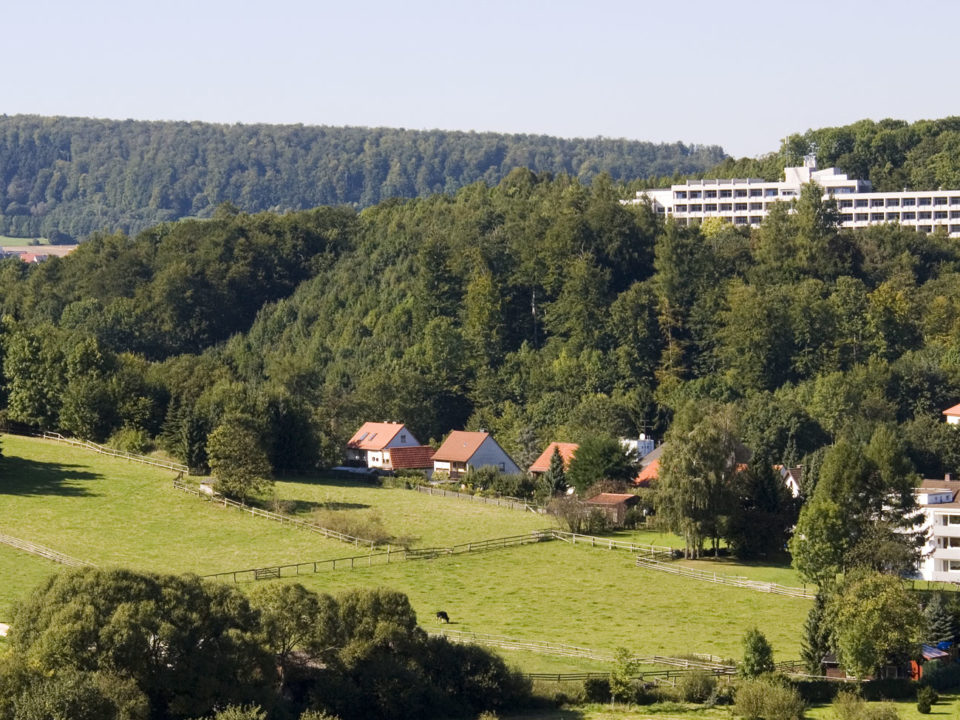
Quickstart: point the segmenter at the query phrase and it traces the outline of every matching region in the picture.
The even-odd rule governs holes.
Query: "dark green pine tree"
[[[956,633],[956,625],[953,615],[948,608],[944,605],[942,595],[936,592],[925,609],[925,613],[929,627],[927,639],[934,643],[955,641]]]
[[[801,657],[806,669],[811,674],[820,676],[823,672],[822,658],[830,651],[829,632],[825,622],[825,610],[826,600],[821,590],[816,596],[804,625],[804,632],[801,650]]]
[[[567,489],[566,477],[566,473],[563,459],[559,451],[559,448],[555,446],[551,457],[549,469],[545,475],[546,484],[552,496],[563,492]]]

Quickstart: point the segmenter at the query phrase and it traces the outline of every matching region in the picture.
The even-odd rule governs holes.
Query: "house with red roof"
[[[641,499],[636,495],[625,493],[601,493],[586,500],[585,505],[601,509],[615,525],[622,525],[625,519],[629,508],[637,504]]]
[[[382,422],[365,422],[354,434],[347,443],[346,455],[348,463],[365,465],[370,468],[392,470],[392,452],[394,448],[409,447],[417,447],[421,444],[402,423]]]
[[[424,472],[429,480],[433,474],[433,459],[435,452],[433,448],[429,446],[398,446],[389,449],[389,460],[393,470],[412,470]]]
[[[571,461],[575,453],[579,446],[577,443],[551,442],[544,451],[528,469],[531,474],[536,475],[545,473],[549,470],[554,450],[558,450],[563,461],[564,469],[568,469]]]
[[[946,417],[947,423],[953,425],[960,425],[960,405],[956,405],[943,411],[943,413]]]
[[[488,432],[451,431],[433,457],[434,472],[448,472],[450,479],[460,479],[471,469],[489,466],[497,468],[500,472],[508,474],[517,474],[521,472],[517,465]]]

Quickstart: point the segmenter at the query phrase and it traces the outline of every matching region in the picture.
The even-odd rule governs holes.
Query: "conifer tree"
[[[559,448],[555,446],[551,457],[549,469],[545,475],[546,484],[550,491],[551,495],[559,494],[565,491],[567,487],[566,478],[566,473],[563,459],[559,451]]]
[[[928,623],[928,632],[927,636],[930,641],[936,643],[954,641],[956,634],[956,626],[953,615],[944,604],[941,593],[933,594],[932,599],[925,609],[924,613]]]
[[[822,659],[829,651],[829,631],[824,617],[826,601],[822,590],[816,596],[805,622],[801,650],[801,657],[808,672],[814,675],[820,675],[823,671]]]

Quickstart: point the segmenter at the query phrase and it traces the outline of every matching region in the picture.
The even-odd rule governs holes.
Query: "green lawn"
[[[16,600],[26,591],[51,574],[58,572],[63,567],[43,558],[20,551],[6,545],[0,544],[0,622],[9,622],[11,614],[11,605]]]
[[[357,586],[387,586],[408,593],[424,625],[431,628],[436,610],[448,611],[453,629],[582,646],[610,653],[620,645],[642,654],[708,653],[739,658],[743,633],[754,624],[767,634],[779,660],[798,657],[800,632],[810,602],[748,590],[709,584],[636,568],[632,553],[553,542],[495,551],[300,576],[300,581],[314,589],[333,592]],[[209,573],[359,554],[354,547],[201,500],[171,488],[173,473],[34,438],[4,436],[0,473],[0,532],[31,540],[96,564],[158,571]],[[474,502],[341,481],[278,481],[277,498],[296,502],[301,513],[334,512],[340,516],[377,517],[388,533],[413,537],[420,546],[450,545],[485,538],[519,534],[550,525],[549,518]],[[0,603],[8,603],[58,566],[8,549],[0,552]],[[604,669],[602,663],[521,653],[507,653],[530,671],[567,672]],[[663,544],[672,536],[634,534],[635,541]],[[731,563],[729,574],[747,574]],[[757,573],[784,571],[758,568]]]
[[[632,554],[554,542],[465,556],[457,556],[342,572],[300,576],[299,581],[318,591],[336,592],[355,586],[385,586],[407,592],[422,622],[430,623],[436,610],[447,610],[451,619],[450,629],[493,634],[514,638],[576,645],[609,652],[622,645],[637,653],[674,655],[701,652],[736,658],[742,654],[741,639],[747,629],[757,625],[772,643],[778,660],[798,658],[801,629],[810,601],[709,584],[636,568]]]
[[[33,240],[37,240],[41,246],[49,244],[47,238],[31,238],[13,237],[0,235],[0,247],[9,246],[28,246]]]

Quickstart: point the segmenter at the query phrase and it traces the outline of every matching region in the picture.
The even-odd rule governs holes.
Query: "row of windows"
[[[729,198],[734,197],[738,198],[753,197],[777,197],[781,194],[778,188],[753,188],[749,189],[735,189],[707,190],[675,191],[674,195],[676,199],[696,199]],[[786,190],[781,193],[785,196],[794,196],[795,192],[791,190]]]
[[[863,198],[852,200],[840,199],[839,204],[840,209],[854,207],[858,208],[869,207],[888,207],[911,206],[946,206],[948,203],[948,197],[921,197],[917,198],[873,198],[869,199]],[[960,205],[960,196],[953,196],[949,198],[949,205]]]
[[[960,211],[930,211],[910,212],[867,213],[841,213],[841,219],[846,222],[896,222],[920,220],[930,220],[960,219]]]
[[[764,219],[764,216],[736,216],[732,217],[721,217],[722,220],[731,221],[736,225],[760,225]],[[678,218],[677,222],[682,225],[694,225],[699,223],[703,219],[694,217],[689,219],[682,218]],[[929,233],[933,232],[933,225],[921,224],[914,226],[917,231],[925,233]],[[951,235],[960,235],[960,224],[950,224],[948,230]],[[844,221],[849,221],[848,217],[844,217]],[[955,517],[960,521],[960,515]]]

